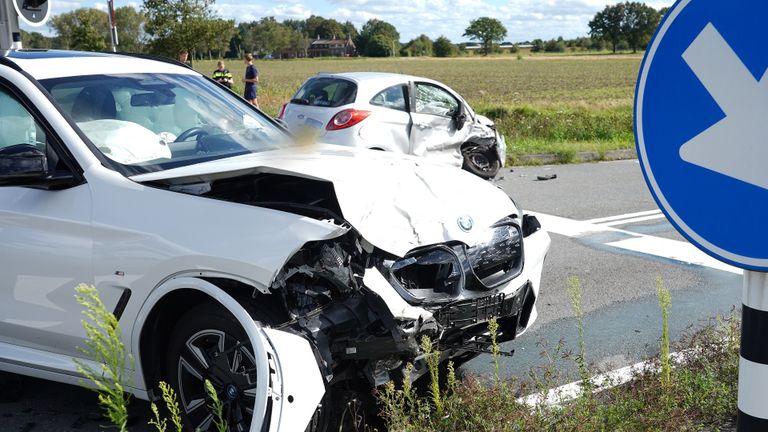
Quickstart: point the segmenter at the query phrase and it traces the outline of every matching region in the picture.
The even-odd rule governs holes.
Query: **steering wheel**
[[[182,142],[189,141],[193,137],[197,136],[198,142],[201,137],[209,135],[210,134],[201,127],[196,126],[188,129],[179,135],[174,142]]]

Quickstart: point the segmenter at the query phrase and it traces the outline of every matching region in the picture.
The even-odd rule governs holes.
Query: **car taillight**
[[[336,114],[330,121],[326,127],[326,129],[330,131],[343,129],[351,127],[359,123],[365,119],[371,114],[370,111],[357,110],[353,109],[345,109]]]
[[[279,119],[283,120],[284,118],[285,111],[288,104],[286,103],[284,103],[281,108],[277,117]]]

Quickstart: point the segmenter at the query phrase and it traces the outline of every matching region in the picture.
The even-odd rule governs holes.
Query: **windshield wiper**
[[[310,103],[308,99],[300,98],[295,98],[291,100],[290,103],[294,104],[303,105],[309,105]]]

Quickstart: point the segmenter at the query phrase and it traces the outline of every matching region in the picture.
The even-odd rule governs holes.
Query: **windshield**
[[[116,164],[127,176],[164,170],[212,160],[284,148],[291,145],[290,138],[285,132],[230,92],[197,75],[153,74],[127,74],[80,76],[45,80],[41,83],[48,90],[64,112],[68,113],[82,131],[103,155]]]

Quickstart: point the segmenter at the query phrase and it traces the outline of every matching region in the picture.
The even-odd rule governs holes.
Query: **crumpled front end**
[[[488,320],[496,319],[499,324],[498,342],[511,341],[526,330],[536,318],[535,302],[538,296],[543,262],[551,241],[533,216],[507,217],[484,229],[486,241],[470,246],[460,242],[450,242],[417,248],[402,257],[390,254],[369,243],[354,230],[335,240],[309,243],[289,261],[275,279],[272,290],[279,297],[286,313],[286,321],[274,328],[301,335],[312,343],[318,363],[331,395],[343,388],[377,386],[393,380],[415,379],[426,372],[421,344],[425,336],[448,358],[464,361],[489,350]],[[405,377],[407,363],[414,365],[411,376]],[[324,408],[340,401],[330,398]]]
[[[145,177],[153,186],[212,199],[294,213],[340,228],[334,238],[310,238],[275,271],[266,288],[253,290],[243,305],[266,327],[274,331],[269,338],[290,334],[308,342],[313,358],[302,355],[301,368],[316,364],[326,392],[311,422],[319,424],[343,410],[351,400],[369,397],[371,388],[393,380],[415,379],[426,372],[421,342],[427,336],[435,348],[459,363],[489,350],[488,320],[496,319],[499,324],[498,342],[509,341],[524,332],[535,321],[543,262],[551,241],[533,216],[523,214],[503,191],[486,181],[454,169],[381,154],[360,154],[349,149],[327,146],[317,154],[294,154],[289,160],[283,152],[267,159],[226,161],[227,172],[220,169],[221,161],[194,172],[167,178]],[[275,361],[285,377],[291,366],[282,360],[298,354],[290,348],[275,347]],[[412,375],[405,376],[408,363],[413,364]]]

